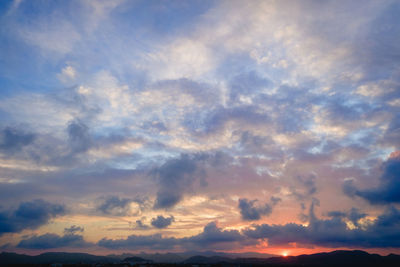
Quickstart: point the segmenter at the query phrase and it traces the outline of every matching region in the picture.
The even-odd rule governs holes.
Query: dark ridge
[[[305,255],[282,257],[274,257],[266,260],[264,264],[268,264],[280,266],[400,266],[400,256],[396,255],[391,257],[389,256],[381,256],[377,254],[370,254],[364,251],[356,250],[352,251],[342,250],[333,251],[333,252],[311,254],[309,255]]]
[[[49,266],[56,263],[72,266],[84,266],[84,264],[100,264],[97,266],[122,266],[127,264],[137,266],[191,266],[195,265],[204,266],[262,266],[279,267],[289,266],[293,267],[298,266],[308,267],[327,266],[365,266],[370,267],[374,266],[385,267],[400,267],[400,255],[391,254],[387,256],[381,256],[377,254],[370,254],[366,252],[358,250],[351,251],[339,250],[331,252],[306,255],[282,257],[262,258],[251,257],[251,258],[234,258],[219,256],[213,256],[195,255],[175,263],[161,262],[156,262],[148,258],[133,256],[122,259],[116,255],[112,257],[106,256],[99,256],[83,253],[64,253],[58,252],[44,253],[37,256],[31,256],[4,252],[0,254],[0,266]],[[177,254],[167,253],[165,254],[146,254],[149,255],[158,255],[159,259],[167,255],[167,259],[176,258]]]
[[[123,261],[125,262],[138,263],[151,263],[154,261],[146,259],[140,257],[132,256],[134,257],[129,257],[124,259]]]
[[[178,263],[182,262],[182,261],[187,258],[181,256],[181,255],[174,253],[156,253],[152,254],[142,253],[138,253],[140,254],[135,254],[135,256],[151,260],[156,263]]]
[[[111,263],[120,262],[120,260],[115,258],[111,258],[106,256],[98,256],[85,253],[77,253],[55,252],[49,252],[41,254],[36,256],[32,256],[24,255],[13,253],[2,252],[0,255],[0,264],[1,266],[25,264],[49,264],[53,263],[74,264],[83,264],[106,263]]]
[[[228,263],[235,263],[235,260],[230,258],[217,256],[213,256],[209,257],[205,256],[193,256],[189,258],[182,262],[184,264],[209,264]]]

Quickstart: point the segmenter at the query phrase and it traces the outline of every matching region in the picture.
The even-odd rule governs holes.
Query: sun
[[[288,255],[288,253],[289,252],[286,251],[282,252],[282,256],[285,257],[289,256]]]

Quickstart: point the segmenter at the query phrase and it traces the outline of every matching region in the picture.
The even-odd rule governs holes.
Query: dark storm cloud
[[[400,157],[396,157],[390,159],[384,163],[383,167],[384,171],[380,179],[380,185],[376,188],[361,190],[354,185],[353,180],[346,181],[343,185],[343,190],[345,194],[352,197],[357,196],[362,198],[368,201],[372,204],[400,203]]]
[[[363,218],[364,214],[359,213],[355,214],[351,211],[348,213],[332,213],[333,217],[325,220],[317,218],[314,213],[314,204],[312,204],[310,209],[309,220],[309,225],[305,226],[294,223],[290,223],[283,225],[267,225],[269,224],[256,225],[243,231],[243,234],[251,238],[258,239],[268,239],[268,245],[273,246],[288,245],[294,242],[300,245],[312,245],[328,247],[362,247],[366,248],[377,247],[400,247],[400,211],[393,207],[388,209],[373,222],[363,227],[353,229],[349,229],[343,219],[345,217],[350,219]]]
[[[0,211],[0,235],[6,233],[10,233],[19,232],[25,229],[35,229],[49,222],[53,218],[57,216],[62,215],[66,213],[65,207],[61,205],[55,204],[50,203],[40,199],[29,202],[24,202],[20,204],[16,210],[6,211]]]
[[[172,249],[176,247],[185,248],[202,248],[219,244],[223,246],[229,246],[229,244],[235,244],[249,241],[237,230],[223,230],[217,227],[216,222],[211,222],[204,227],[203,232],[195,236],[180,238],[164,237],[160,234],[157,234],[145,236],[141,236],[133,235],[129,236],[125,239],[119,239],[115,240],[104,238],[98,242],[99,246],[111,249],[141,249],[145,248],[166,250],[167,249]]]
[[[21,149],[21,148],[30,144],[34,141],[35,137],[35,135],[31,133],[27,133],[21,130],[15,128],[7,127],[0,131],[0,151],[6,152],[9,153],[15,152]]]
[[[164,217],[160,215],[151,220],[151,225],[159,229],[162,229],[167,227],[172,224],[173,220],[174,222],[174,217],[172,216],[168,217]]]
[[[256,205],[254,204],[258,201],[257,199],[253,200],[249,200],[245,198],[241,199],[239,199],[238,208],[240,209],[240,213],[243,220],[248,221],[258,220],[263,216],[267,216],[271,214],[273,205],[275,205],[279,200],[280,199],[276,198],[271,199],[271,203],[267,203],[263,205]]]
[[[79,247],[77,248],[88,247],[94,244],[89,243],[84,240],[82,235],[73,234],[73,233],[69,234],[65,234],[62,236],[55,234],[49,233],[45,233],[47,234],[37,236],[37,235],[32,236],[26,239],[20,241],[17,246],[18,248],[33,249],[46,249],[66,247]]]
[[[75,234],[79,232],[83,232],[84,230],[84,228],[79,226],[73,225],[72,226],[68,228],[64,228],[64,234]]]
[[[155,209],[170,208],[177,204],[183,197],[184,193],[191,189],[193,183],[203,177],[204,173],[198,168],[198,163],[206,159],[206,155],[188,155],[182,154],[180,158],[172,159],[168,161],[158,168],[154,169],[151,174],[156,177],[159,186],[154,207]]]

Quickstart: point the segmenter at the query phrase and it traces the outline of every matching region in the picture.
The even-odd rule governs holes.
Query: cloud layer
[[[396,227],[399,207],[400,95],[399,54],[400,30],[398,1],[287,1],[175,1],[159,2],[137,1],[73,1],[52,3],[8,0],[0,5],[0,70],[0,223],[0,245],[14,251],[26,249],[45,250],[55,248],[90,250],[95,247],[108,252],[113,249],[154,250],[212,249],[227,250],[268,251],[274,247],[328,247],[385,248],[385,252],[399,252]],[[318,212],[307,208],[319,204]]]

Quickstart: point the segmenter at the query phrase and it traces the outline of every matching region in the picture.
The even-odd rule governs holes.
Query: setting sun
[[[287,257],[288,256],[288,252],[286,251],[285,250],[282,254],[283,257]]]

